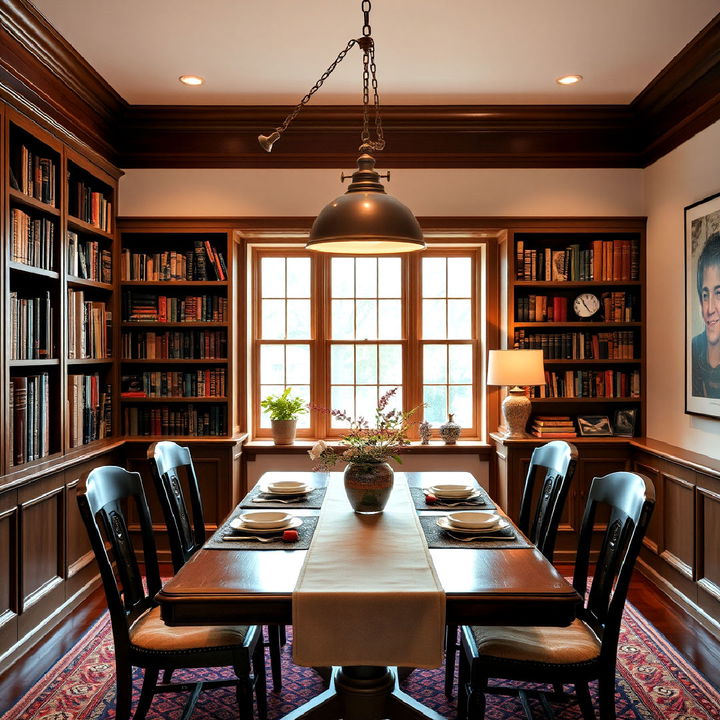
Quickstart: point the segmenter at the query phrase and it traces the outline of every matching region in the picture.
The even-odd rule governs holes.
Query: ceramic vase
[[[382,462],[375,463],[349,463],[344,470],[344,487],[351,506],[356,513],[363,514],[376,514],[382,512],[389,499],[394,480],[394,473],[392,468],[389,464]]]
[[[441,425],[439,431],[441,438],[444,440],[445,444],[455,444],[460,435],[461,430],[461,426],[453,421],[454,414],[450,412],[448,420],[445,424]]]

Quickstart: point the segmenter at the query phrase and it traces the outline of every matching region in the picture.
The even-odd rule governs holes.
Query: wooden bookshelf
[[[501,260],[506,272],[503,280],[505,325],[500,344],[506,348],[543,349],[547,382],[545,386],[531,389],[532,418],[538,415],[569,416],[574,420],[579,416],[608,416],[611,426],[617,409],[635,409],[637,417],[635,435],[643,435],[645,425],[645,230],[643,221],[607,219],[566,226],[513,229],[501,247]],[[589,308],[585,307],[579,297],[587,294]]]
[[[191,223],[175,223],[171,221],[142,221],[120,226],[119,252],[121,320],[118,324],[117,338],[120,355],[120,400],[122,431],[128,437],[184,439],[188,437],[203,438],[230,437],[236,425],[233,408],[232,323],[232,263],[233,243],[230,231]],[[197,394],[201,376],[208,376],[203,382],[204,394]],[[186,380],[177,381],[177,374]]]

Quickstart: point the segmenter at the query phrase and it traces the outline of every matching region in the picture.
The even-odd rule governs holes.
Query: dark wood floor
[[[720,642],[685,612],[656,590],[653,585],[636,572],[629,594],[630,600],[655,626],[715,687],[720,687]],[[5,673],[0,675],[0,711],[9,706],[26,692],[49,668],[73,646],[104,610],[105,602],[103,592],[99,590],[91,596],[67,619]],[[560,571],[570,576],[573,568],[561,566]]]

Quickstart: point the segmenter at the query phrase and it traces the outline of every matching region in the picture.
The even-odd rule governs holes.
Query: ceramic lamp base
[[[509,388],[508,394],[502,404],[503,416],[506,428],[505,437],[512,439],[516,439],[527,438],[526,427],[531,411],[531,403],[523,388],[517,387]]]

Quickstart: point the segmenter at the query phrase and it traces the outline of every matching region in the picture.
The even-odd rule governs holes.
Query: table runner
[[[445,620],[445,595],[432,563],[405,478],[398,474],[387,507],[382,514],[371,516],[355,515],[348,502],[341,479],[331,478],[314,536],[293,594],[294,662],[306,666],[351,665],[437,667],[443,662],[443,639]]]

